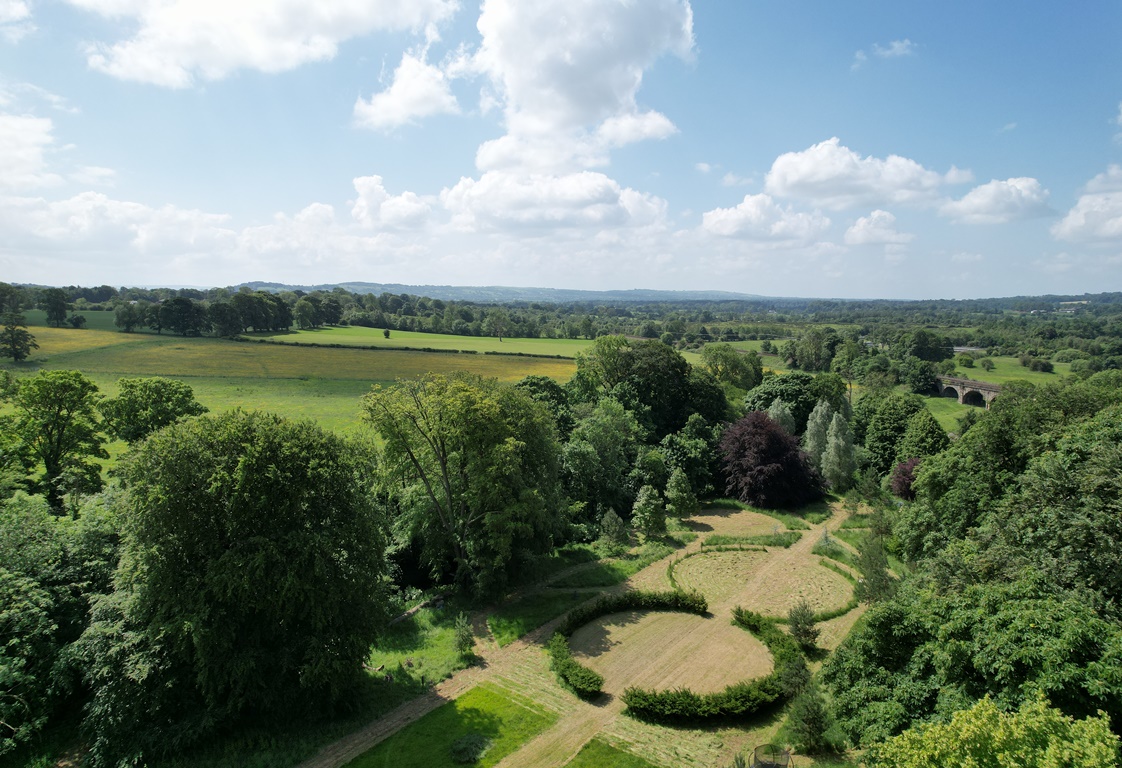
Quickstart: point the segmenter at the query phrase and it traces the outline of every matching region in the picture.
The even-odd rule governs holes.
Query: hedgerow
[[[554,633],[547,647],[550,658],[550,668],[557,676],[560,682],[582,698],[593,698],[600,693],[604,680],[602,676],[582,665],[573,659],[567,641],[561,633]]]
[[[625,690],[622,697],[629,713],[639,718],[660,721],[691,721],[747,717],[778,703],[797,693],[797,687],[809,677],[802,673],[805,669],[805,659],[795,640],[780,629],[774,620],[738,607],[733,612],[733,623],[750,632],[766,645],[774,658],[774,671],[768,676],[730,685],[723,691],[712,694],[698,694],[684,687],[668,691],[650,691],[634,687]]]

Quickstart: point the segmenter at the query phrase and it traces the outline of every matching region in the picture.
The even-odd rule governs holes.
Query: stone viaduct
[[[995,384],[954,377],[936,376],[939,395],[945,397],[955,397],[959,403],[967,405],[982,406],[988,409],[991,403],[1000,393],[1001,387]]]

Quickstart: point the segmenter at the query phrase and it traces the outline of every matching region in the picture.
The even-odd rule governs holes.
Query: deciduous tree
[[[10,357],[16,362],[21,362],[29,356],[32,350],[40,348],[34,337],[27,329],[26,322],[24,316],[17,312],[7,312],[0,319],[4,326],[0,330],[0,357]]]
[[[757,411],[748,414],[726,430],[720,441],[727,492],[741,501],[765,508],[787,508],[800,506],[818,499],[823,495],[822,478],[809,464],[794,438],[768,417],[764,412]]]
[[[192,388],[186,383],[161,377],[144,378],[122,378],[118,380],[119,394],[115,397],[102,400],[99,404],[99,409],[104,417],[110,434],[131,443],[143,439],[153,432],[180,419],[205,414],[208,409],[195,400]]]

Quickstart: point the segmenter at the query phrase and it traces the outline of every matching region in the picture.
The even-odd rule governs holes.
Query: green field
[[[383,330],[354,326],[347,326],[264,334],[250,334],[255,338],[264,338],[291,344],[306,344],[341,345],[384,349],[419,348],[514,354],[562,356],[570,358],[591,345],[592,341],[572,339],[512,338],[506,337],[501,341],[497,338],[414,332],[392,330],[388,339],[384,335]]]
[[[438,768],[455,766],[451,754],[452,745],[459,739],[473,733],[482,735],[492,744],[479,761],[470,764],[481,768],[492,766],[556,722],[556,715],[544,712],[526,700],[487,686],[480,686],[445,704],[411,725],[397,732],[369,751],[347,764],[349,768]]]
[[[19,365],[7,364],[0,368],[29,374],[41,369],[76,369],[96,382],[104,395],[115,395],[117,378],[139,376],[165,376],[189,383],[200,402],[215,412],[237,407],[274,412],[287,417],[314,419],[326,428],[343,431],[355,429],[359,423],[359,399],[375,383],[390,384],[400,378],[414,378],[430,372],[466,372],[513,382],[531,373],[566,381],[576,369],[573,360],[495,355],[307,347],[140,333],[126,334],[114,331],[59,329],[38,326],[33,330],[40,347],[29,360]]]
[[[962,377],[974,380],[998,384],[1002,384],[1015,380],[1022,380],[1037,384],[1048,383],[1070,373],[1070,363],[1053,363],[1055,371],[1051,373],[1035,372],[1020,364],[1019,359],[1015,357],[991,357],[995,368],[991,371],[986,371],[979,367],[958,369]]]
[[[925,405],[943,429],[948,432],[958,432],[958,421],[970,410],[978,407],[959,404],[955,398],[945,397],[928,397],[924,399]]]
[[[656,768],[655,765],[639,757],[610,746],[599,739],[594,739],[585,745],[575,757],[567,764],[565,768]]]

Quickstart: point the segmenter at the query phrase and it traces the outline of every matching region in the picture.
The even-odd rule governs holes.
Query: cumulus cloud
[[[1057,239],[1076,242],[1107,243],[1122,241],[1122,166],[1111,164],[1106,171],[1090,180],[1076,203],[1064,217],[1051,228],[1052,235]]]
[[[490,79],[492,97],[502,108],[508,134],[479,148],[476,165],[483,171],[520,167],[535,173],[565,173],[606,163],[607,149],[642,140],[669,136],[676,130],[670,120],[658,112],[640,109],[636,98],[645,70],[666,53],[687,57],[693,48],[692,11],[687,0],[651,0],[641,3],[594,0],[545,0],[531,4],[514,0],[485,0],[477,23],[483,42],[470,61],[470,68]]]
[[[871,212],[868,217],[860,217],[852,226],[848,228],[844,236],[845,243],[849,245],[901,245],[910,242],[915,238],[914,234],[897,232],[894,227],[897,218],[889,212],[877,209]]]
[[[441,69],[426,62],[423,55],[417,56],[407,52],[403,56],[400,65],[395,69],[391,86],[367,100],[359,98],[354,107],[354,117],[357,125],[377,129],[390,129],[413,122],[417,119],[438,114],[454,114],[459,112],[459,105],[450,88],[449,80]]]
[[[945,216],[968,223],[982,224],[1006,223],[1011,221],[1046,216],[1054,213],[1047,203],[1048,193],[1035,178],[1018,177],[1004,180],[994,180],[974,188],[959,200],[950,201],[940,206],[940,212]]]
[[[54,145],[53,122],[48,118],[0,113],[0,189],[36,188],[61,183],[61,177],[49,171],[45,154]]]
[[[818,213],[797,212],[779,205],[768,194],[747,195],[740,204],[732,208],[719,208],[703,213],[702,228],[709,233],[724,237],[776,242],[805,243],[814,239],[830,225],[829,219]]]
[[[765,179],[765,189],[772,195],[806,200],[814,205],[836,210],[874,205],[895,204],[928,205],[936,202],[942,185],[960,183],[969,178],[969,173],[953,168],[945,174],[930,170],[913,160],[895,155],[886,158],[862,157],[834,137],[800,152],[787,152],[776,159]]]
[[[424,224],[428,219],[431,212],[431,203],[413,192],[407,191],[399,195],[390,195],[384,187],[382,177],[377,175],[354,178],[353,184],[358,196],[351,206],[351,213],[354,220],[366,227],[395,229],[414,228]]]
[[[97,166],[82,166],[68,175],[69,180],[75,183],[88,186],[111,186],[115,183],[116,174],[115,170],[108,168]]]
[[[622,187],[614,180],[602,174],[588,171],[559,176],[488,171],[478,179],[462,178],[458,184],[441,192],[441,200],[452,216],[452,226],[464,231],[484,231],[496,229],[539,230],[573,229],[584,230],[632,226],[641,227],[659,224],[666,214],[666,204],[661,199]]]
[[[891,41],[886,47],[879,44],[873,44],[873,53],[880,58],[896,58],[915,54],[916,47],[913,42],[905,38],[906,39]]]
[[[695,169],[702,173],[708,173],[714,169],[714,166],[708,163],[704,162],[699,162],[695,164]]]
[[[271,73],[289,70],[306,63],[332,58],[343,41],[378,30],[418,30],[451,17],[457,7],[457,0],[321,0],[312,4],[299,0],[80,0],[67,0],[70,4],[108,18],[131,22],[137,29],[131,37],[117,42],[92,44],[87,52],[88,66],[117,78],[176,88],[188,87],[200,80],[220,80],[243,68]]]
[[[0,0],[0,38],[10,43],[17,43],[36,29],[31,20],[31,13],[30,8],[25,0]]]

